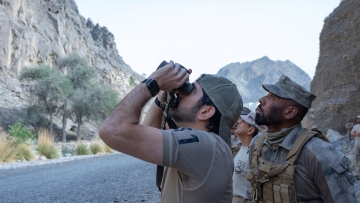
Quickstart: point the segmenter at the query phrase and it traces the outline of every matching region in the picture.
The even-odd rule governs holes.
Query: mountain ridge
[[[262,88],[262,84],[271,84],[276,83],[282,74],[286,75],[296,82],[303,86],[305,88],[309,90],[310,88],[311,79],[309,75],[299,67],[294,64],[289,60],[283,61],[278,60],[276,61],[271,60],[268,56],[264,56],[260,58],[253,61],[231,63],[225,66],[218,71],[217,75],[222,76],[227,78],[237,85],[237,87],[243,99],[243,103],[250,103],[257,102],[259,98],[260,98],[266,94],[266,91]]]

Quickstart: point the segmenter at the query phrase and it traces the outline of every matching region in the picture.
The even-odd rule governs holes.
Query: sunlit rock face
[[[6,126],[18,117],[22,110],[29,102],[29,93],[26,88],[27,84],[16,79],[25,67],[33,67],[43,63],[51,67],[55,67],[60,59],[70,54],[75,53],[87,60],[89,64],[97,69],[97,77],[101,83],[107,84],[114,90],[118,92],[120,99],[133,88],[134,83],[138,83],[144,77],[136,73],[125,63],[119,54],[115,42],[115,36],[106,28],[92,22],[91,19],[86,20],[79,12],[78,8],[74,0],[0,0],[0,120],[1,126]]]
[[[345,125],[348,121],[355,122],[355,116],[360,114],[360,107],[359,103],[360,99],[360,1],[354,0],[343,0],[340,4],[324,21],[324,25],[320,35],[320,53],[315,75],[311,83],[311,91],[318,97],[313,103],[313,107],[308,114],[305,121],[307,126],[315,124],[325,133],[329,128],[344,134],[346,133]]]

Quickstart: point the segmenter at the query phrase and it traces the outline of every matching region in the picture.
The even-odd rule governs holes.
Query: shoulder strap
[[[278,167],[272,167],[270,168],[272,169],[267,171],[267,178],[273,177],[274,176],[280,173],[286,169],[289,165],[293,165],[294,163],[297,159],[304,145],[313,137],[318,134],[316,131],[313,131],[307,130],[298,137],[289,152],[286,159],[285,164],[277,166]],[[259,156],[262,146],[261,148],[256,150],[258,154],[255,155],[255,150],[254,153],[254,159],[256,156],[256,159],[252,160],[257,162],[254,163],[258,163],[257,159],[258,158],[263,159]],[[261,146],[264,140],[265,140],[264,135],[261,136],[256,144],[256,148],[261,144]],[[260,144],[259,142],[261,138],[261,142]]]
[[[165,92],[163,92],[162,98],[160,102],[160,107],[162,108],[163,112],[163,125],[162,129],[166,129],[166,124],[168,124],[168,127],[171,129],[176,129],[177,127],[175,123],[171,118],[169,114],[169,102],[171,98],[171,93]],[[158,189],[161,193],[161,186],[164,170],[164,166],[158,165],[157,164],[156,177],[156,184],[158,188]]]
[[[293,164],[296,160],[300,153],[304,145],[313,137],[318,134],[318,132],[309,130],[308,130],[304,132],[303,132],[297,139],[293,145],[291,149],[288,154],[286,161],[287,162],[290,164]]]

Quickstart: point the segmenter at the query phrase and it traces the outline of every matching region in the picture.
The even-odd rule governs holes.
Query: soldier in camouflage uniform
[[[256,202],[279,202],[283,203],[304,202],[321,203],[356,202],[356,198],[354,188],[354,179],[349,167],[350,161],[345,155],[337,151],[333,145],[317,137],[318,132],[304,129],[300,123],[310,107],[312,102],[316,97],[312,94],[283,74],[276,84],[265,84],[262,86],[269,94],[259,99],[259,105],[256,110],[256,125],[267,125],[267,130],[260,135],[256,136],[250,146],[250,165],[251,169],[247,178],[252,182],[253,192],[253,200]]]

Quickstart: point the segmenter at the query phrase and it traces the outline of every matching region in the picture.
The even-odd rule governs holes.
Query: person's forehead
[[[268,93],[269,96],[273,96],[277,99],[284,101],[289,101],[293,99],[291,99],[280,97],[273,93],[269,92]]]
[[[194,93],[198,94],[202,93],[200,94],[203,95],[203,90],[199,83],[196,81],[194,82],[193,83],[195,87],[193,91]]]

